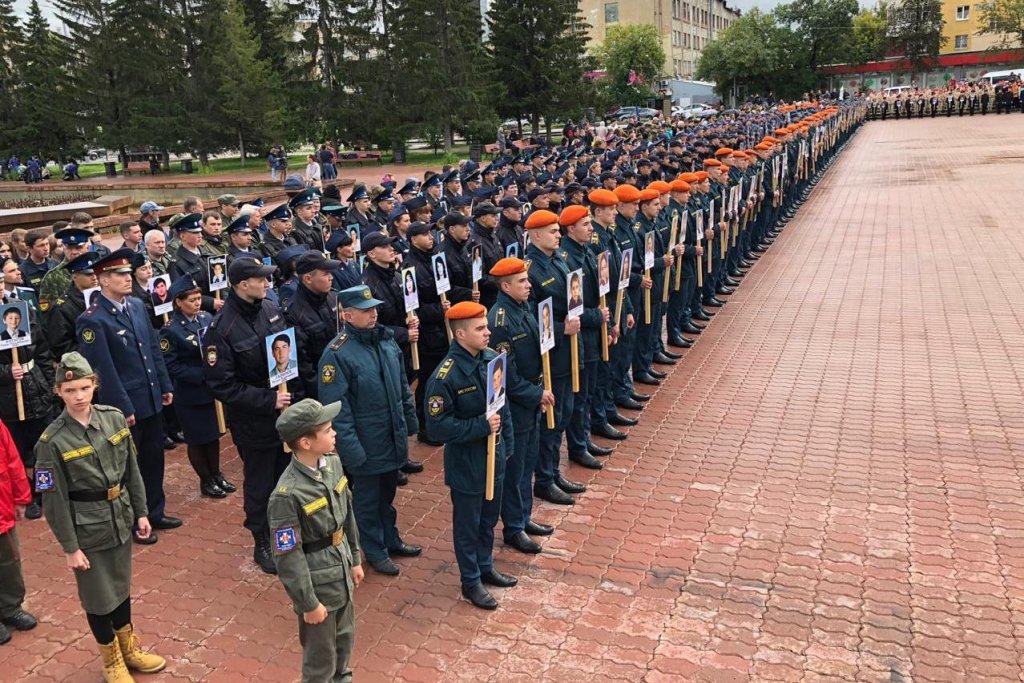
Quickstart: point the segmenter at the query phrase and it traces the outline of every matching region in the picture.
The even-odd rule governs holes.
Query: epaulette
[[[502,327],[505,325],[506,311],[505,307],[503,306],[498,308],[495,312],[495,327]]]
[[[441,380],[445,379],[447,375],[450,371],[454,364],[454,359],[448,357],[440,366],[437,372],[437,378]]]
[[[59,306],[64,304],[66,300],[63,298],[57,298],[55,302],[55,306]],[[40,305],[41,305],[42,308],[42,302]]]
[[[330,345],[331,350],[336,350],[340,349],[343,344],[347,341],[348,337],[347,332],[342,332],[334,339]]]

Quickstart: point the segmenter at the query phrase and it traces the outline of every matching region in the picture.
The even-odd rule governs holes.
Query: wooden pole
[[[651,288],[644,288],[645,320],[645,325],[651,325]],[[644,277],[650,279],[650,269],[645,269],[644,273]]]
[[[18,421],[25,421],[26,418],[23,395],[22,382],[20,379],[15,381],[15,387],[17,404],[18,416]],[[12,366],[20,366],[17,347],[13,347],[11,350],[12,356]]]
[[[553,391],[552,387],[550,363],[549,352],[542,353],[542,368],[544,389],[547,391]],[[546,414],[546,422],[548,430],[553,430],[555,427],[554,405],[548,407]]]
[[[622,318],[622,311],[623,307],[625,290],[620,286],[619,290],[617,291],[616,300],[615,316],[616,324],[621,327],[624,324]]]
[[[487,444],[486,469],[485,484],[485,499],[489,501],[494,499],[495,469],[496,434],[492,432],[488,435]]]
[[[418,351],[418,342],[414,341],[410,343],[412,366],[413,370],[420,370],[420,363]],[[412,321],[416,319],[415,311],[409,311],[407,314],[407,321]]]
[[[282,382],[278,387],[278,393],[281,394],[287,393],[287,382]],[[287,443],[282,443],[284,452],[288,453],[292,452],[290,448]]]
[[[675,249],[675,243],[677,238],[678,228],[678,214],[675,214],[670,236],[669,247],[666,253],[672,253]],[[670,281],[671,269],[665,273],[662,296],[662,303],[668,304],[669,299]],[[676,264],[677,282],[678,280],[678,273],[681,272],[681,258]],[[678,290],[678,284],[676,288]]]
[[[608,334],[608,322],[602,322],[601,333],[602,339],[601,352],[603,361],[608,363],[609,357]],[[606,308],[606,295],[600,295],[599,304],[601,308]]]
[[[446,315],[445,317],[445,326],[447,337],[449,345],[453,339],[453,333]],[[445,293],[441,293],[440,297],[442,304],[447,304],[448,302],[447,298]]]
[[[224,414],[223,405],[220,400],[215,400],[215,408],[219,432],[223,435],[227,431],[225,418]]]
[[[575,394],[580,391],[579,362],[579,357],[578,334],[573,334],[570,338],[571,362],[571,372],[572,390]]]

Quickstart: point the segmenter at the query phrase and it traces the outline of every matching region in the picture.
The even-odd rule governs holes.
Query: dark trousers
[[[240,458],[243,463],[243,506],[245,514],[244,526],[255,535],[269,534],[269,526],[267,516],[267,509],[270,495],[290,461],[290,457],[284,451],[281,442],[271,441],[261,445],[247,444],[239,444],[238,439],[237,428],[232,427],[232,433]]]
[[[624,314],[618,342],[610,348],[609,370],[614,402],[628,398],[632,390],[632,383],[629,375],[636,343],[638,324],[634,324],[633,329],[627,329],[626,318]],[[629,292],[633,306],[634,321],[638,321],[643,314],[642,296],[637,296]],[[637,300],[641,302],[637,306]]]
[[[16,530],[13,526],[9,531],[0,535],[0,618],[10,618],[21,609],[25,596],[25,586],[22,572],[19,541]]]
[[[590,397],[590,423],[592,427],[599,427],[608,424],[608,416],[616,411],[613,394],[611,386],[609,369],[610,361],[598,361],[595,368],[595,381],[596,387]],[[611,350],[615,347],[609,346],[609,358],[611,358]]]
[[[22,462],[26,469],[32,469],[35,465],[35,459],[34,448],[39,438],[49,423],[44,417],[22,421],[12,420],[4,423],[8,428],[15,446],[17,449]]]
[[[541,413],[539,409],[534,411],[531,418],[521,425],[513,417],[514,429],[514,446],[512,456],[506,459],[500,514],[503,526],[503,539],[508,540],[519,532],[524,530],[532,512],[533,496],[532,487],[538,456]]]
[[[163,486],[165,458],[163,446],[164,435],[162,414],[158,413],[144,419],[138,419],[130,431],[137,450],[137,461],[145,489],[150,520],[164,517],[165,497]]]
[[[441,351],[424,350],[424,346],[420,345],[419,350],[420,367],[417,385],[414,394],[416,411],[418,420],[418,428],[420,432],[424,432],[426,428],[424,409],[425,387],[434,371],[447,354],[447,350]]]
[[[480,583],[481,574],[488,572],[493,568],[493,551],[494,529],[498,519],[501,506],[501,492],[504,486],[503,477],[495,482],[495,498],[488,502],[482,493],[469,494],[451,490],[453,518],[453,541],[462,584],[468,587]]]
[[[589,440],[591,424],[591,403],[597,392],[597,367],[600,361],[585,361],[580,377],[580,391],[575,394],[573,400],[573,410],[566,432],[567,450],[569,455],[582,455],[587,453],[587,444]]]
[[[367,560],[371,562],[382,561],[388,557],[388,549],[398,546],[400,538],[397,526],[397,513],[393,505],[397,487],[398,469],[386,473],[370,475],[350,475],[353,494],[353,508],[359,533],[360,544]]]
[[[173,403],[171,405],[165,406],[162,411],[164,428],[164,433],[169,437],[182,431],[181,425],[176,413]]]
[[[563,434],[568,425],[573,410],[574,398],[571,386],[571,378],[568,374],[563,377],[552,377],[552,388],[555,399],[555,427],[552,431],[547,428],[546,417],[542,420],[539,439],[539,452],[537,464],[535,470],[537,486],[547,486],[553,483],[559,472],[560,451]]]

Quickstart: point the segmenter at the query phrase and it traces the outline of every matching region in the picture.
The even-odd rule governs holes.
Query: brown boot
[[[145,673],[152,673],[160,671],[166,667],[166,660],[158,655],[146,652],[140,649],[140,641],[138,637],[133,631],[133,626],[130,624],[115,631],[122,656],[127,667],[133,670]]]
[[[134,680],[128,671],[123,660],[120,648],[117,639],[109,644],[99,644],[99,647],[103,663],[103,675],[105,683],[134,683]]]

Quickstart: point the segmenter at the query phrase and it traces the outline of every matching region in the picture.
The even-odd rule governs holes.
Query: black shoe
[[[603,464],[588,453],[581,454],[571,454],[568,456],[570,461],[574,462],[579,465],[589,469],[593,469],[597,470],[603,468]]]
[[[214,498],[223,498],[227,496],[227,492],[218,485],[212,477],[201,482],[200,492],[202,496]]]
[[[704,305],[716,308],[724,306],[725,302],[715,299],[703,303]]]
[[[40,505],[33,499],[26,508],[25,515],[27,519],[33,520],[41,518],[42,512]]]
[[[511,547],[520,552],[528,554],[536,554],[540,553],[542,549],[540,545],[531,539],[524,531],[520,531],[510,538],[504,540],[505,545]]]
[[[502,573],[492,568],[490,571],[481,574],[481,583],[502,588],[507,588],[514,587],[519,582],[516,578]]]
[[[691,315],[691,319],[702,321],[710,321],[712,317],[701,311]],[[683,329],[683,331],[688,331],[690,330]]]
[[[691,322],[687,322],[680,327],[681,332],[699,335],[703,331],[703,327],[696,325]]]
[[[217,472],[213,477],[221,489],[228,493],[233,493],[237,491],[237,487],[232,483],[225,479],[222,473]]]
[[[642,403],[648,402],[651,398],[651,395],[649,394],[640,393],[635,391],[630,391],[630,398],[635,401]]]
[[[578,494],[583,493],[587,490],[585,485],[565,479],[562,475],[558,474],[555,479],[555,486],[568,494]]]
[[[616,429],[609,424],[605,424],[598,427],[591,427],[591,435],[598,436],[608,439],[615,440],[623,440],[627,438],[625,434],[619,430]],[[634,420],[631,418],[625,418],[616,414],[613,415],[619,420]],[[630,426],[628,425],[619,425],[622,426]]]
[[[424,471],[424,466],[422,462],[409,459],[405,464],[400,467],[401,471],[407,474],[415,474]]]
[[[403,472],[400,469],[397,473],[397,486],[406,486],[409,480],[408,475]]]
[[[408,558],[420,556],[422,552],[422,547],[416,545],[408,544],[403,541],[399,541],[399,544],[388,549],[388,554],[393,557],[395,556]]]
[[[444,445],[443,443],[430,439],[424,431],[420,431],[417,435],[417,441],[424,444],[435,447]]]
[[[728,287],[723,284],[717,287],[714,294],[725,296],[731,295],[735,291]]]
[[[613,439],[618,440],[625,438],[625,434],[622,437],[614,435],[614,432],[623,433],[618,430],[610,431],[617,427],[627,427],[634,426],[639,423],[637,418],[629,417],[620,414],[617,412],[608,416],[609,430],[601,430],[593,433]]]
[[[23,610],[18,610],[13,616],[4,618],[0,621],[4,626],[13,628],[18,631],[29,631],[36,627],[38,623],[36,618]]]
[[[732,288],[739,286],[740,282],[732,278],[735,277],[742,277],[742,274],[734,276],[731,274],[724,279],[724,284],[729,287]]]
[[[673,347],[686,349],[692,347],[692,343],[681,337],[672,337],[668,339],[668,344]]]
[[[137,532],[133,532],[132,537],[134,543],[141,545],[152,545],[157,543],[158,539],[157,534],[153,531],[151,531],[148,537],[143,539],[139,536]]]
[[[177,443],[185,443],[185,439],[182,432],[178,431],[173,433],[169,435],[171,439]]]
[[[665,350],[659,353],[663,354],[666,357],[674,361],[676,361],[682,358],[683,354],[667,351],[669,350]],[[688,340],[683,339],[688,343],[693,343]]]
[[[767,251],[767,245],[761,244],[760,244],[752,248],[754,252],[763,253]]]
[[[462,586],[462,595],[472,603],[476,607],[487,610],[495,610],[498,606],[497,602],[483,586],[479,583],[469,587]]]
[[[553,526],[542,524],[531,520],[526,523],[525,531],[528,535],[537,536],[550,536],[554,530]]]
[[[638,373],[633,376],[633,382],[651,386],[658,386],[662,383],[657,378],[647,373]]]
[[[714,317],[717,313],[717,311],[713,310],[709,310],[702,308],[701,311],[702,314],[708,317],[708,321],[709,320]]]
[[[177,443],[168,436],[164,436],[163,443],[163,450],[172,450],[177,447]]]
[[[667,373],[658,370],[652,369],[642,374],[648,374],[653,377],[659,380],[663,380],[667,377]]]
[[[673,365],[677,364],[677,358],[669,357],[666,353],[662,352],[657,352],[653,357],[653,362],[662,365]]]
[[[400,571],[399,567],[389,558],[385,558],[377,561],[370,561],[369,565],[378,573],[389,576],[395,576],[399,575]]]
[[[6,644],[8,642],[13,638],[9,630],[4,626],[0,623],[0,645]]]
[[[644,407],[641,403],[636,401],[631,398],[625,398],[616,401],[616,405],[621,408],[631,410],[640,410]],[[615,422],[609,419],[609,423],[616,424]]]
[[[588,440],[587,445],[587,452],[592,456],[609,456],[615,449],[600,446],[593,442]]]
[[[564,505],[571,505],[575,502],[573,498],[553,484],[546,486],[535,486],[533,492],[535,497],[553,504]]]
[[[163,530],[175,529],[181,527],[183,523],[181,519],[164,515],[158,518],[150,518],[150,523],[153,528]]]

